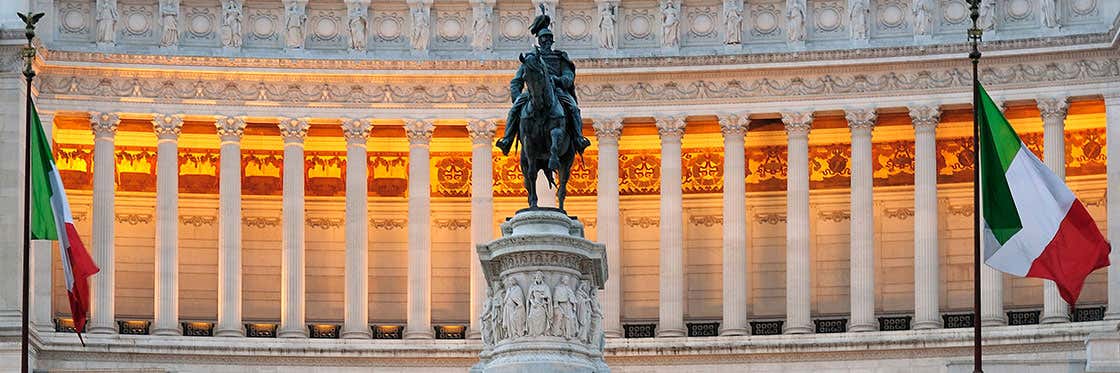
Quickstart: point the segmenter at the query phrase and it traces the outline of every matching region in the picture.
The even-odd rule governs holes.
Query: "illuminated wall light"
[[[335,324],[308,324],[310,338],[318,338],[335,339],[339,338],[339,334],[340,326]]]
[[[462,325],[438,325],[434,327],[436,334],[436,339],[465,339],[465,334],[466,326]]]
[[[73,318],[63,317],[59,317],[54,320],[55,324],[55,332],[75,332],[75,326]]]
[[[213,330],[214,324],[211,322],[182,322],[183,336],[213,336]]]
[[[148,335],[151,322],[146,320],[118,320],[118,333],[124,335]]]
[[[403,327],[399,325],[375,325],[371,327],[373,334],[374,339],[402,339],[403,335],[402,333]]]
[[[246,337],[265,338],[275,338],[276,336],[277,324],[267,323],[245,323]]]

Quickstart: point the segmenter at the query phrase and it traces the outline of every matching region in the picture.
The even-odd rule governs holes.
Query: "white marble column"
[[[306,338],[308,333],[305,324],[305,230],[304,142],[309,126],[306,119],[282,118],[279,127],[284,143],[282,221],[281,314],[281,323],[277,336],[281,338]]]
[[[91,126],[94,136],[92,212],[91,216],[92,230],[91,234],[92,256],[100,271],[92,276],[90,320],[87,329],[90,334],[113,334],[119,332],[115,320],[114,302],[115,280],[114,246],[115,202],[115,158],[114,141],[119,121],[118,114],[94,112],[91,115]]]
[[[215,336],[224,337],[239,337],[245,335],[242,323],[242,296],[241,237],[242,228],[241,191],[241,148],[240,143],[246,124],[243,118],[224,116],[219,116],[214,123],[220,142],[219,197],[218,282],[218,322],[215,328]]]
[[[1063,96],[1056,96],[1036,99],[1036,103],[1042,117],[1044,130],[1044,149],[1043,160],[1048,168],[1064,181],[1066,176],[1065,167],[1065,143],[1064,139],[1065,121],[1069,105],[1067,97]],[[1043,288],[1044,304],[1040,322],[1044,324],[1070,322],[1069,306],[1061,296],[1055,283],[1050,280],[1043,280]]]
[[[157,137],[157,181],[156,204],[155,284],[154,291],[155,301],[154,320],[151,335],[181,335],[178,319],[178,182],[178,139],[183,123],[183,118],[179,115],[156,114],[152,122],[154,131]]]
[[[745,183],[745,136],[749,123],[749,113],[740,113],[720,115],[719,120],[724,141],[723,205],[722,268],[722,321],[720,335],[732,336],[749,334],[747,329],[748,285],[747,237]]]
[[[487,243],[493,240],[494,220],[493,191],[493,160],[492,156],[493,140],[496,130],[496,122],[492,119],[478,119],[469,121],[467,128],[472,144],[471,175],[471,223],[470,262],[470,325],[468,339],[481,339],[481,328],[480,319],[482,306],[485,302],[487,285],[475,247],[479,244]]]
[[[809,227],[810,223],[809,206],[808,135],[810,131],[813,115],[812,111],[782,113],[782,120],[785,126],[788,144],[787,177],[787,221],[786,296],[787,300],[784,333],[789,334],[813,333],[814,329],[810,319],[811,308],[810,295],[810,276]]]
[[[1120,90],[1107,92],[1103,95],[1106,109],[1106,154],[1120,154]],[[1110,265],[1108,269],[1108,305],[1105,318],[1109,320],[1115,320],[1120,319],[1120,265]],[[1109,242],[1120,243],[1120,198],[1113,197],[1107,199],[1107,227],[1106,232]],[[1109,159],[1106,165],[1107,185],[1106,195],[1111,196],[1120,196],[1120,157]],[[1120,250],[1112,250],[1109,257],[1111,263],[1120,263]]]
[[[597,241],[604,244],[607,252],[608,275],[602,299],[604,334],[609,338],[619,338],[623,336],[620,314],[622,298],[621,279],[621,248],[620,229],[621,223],[619,207],[619,139],[622,132],[623,120],[620,116],[611,118],[595,118],[593,126],[597,140],[598,157],[597,212]]]
[[[346,221],[345,282],[345,302],[344,321],[341,338],[369,339],[371,335],[368,320],[368,234],[369,221],[368,216],[367,149],[367,140],[372,129],[372,122],[364,119],[347,119],[342,122],[342,130],[347,142],[345,223]]]
[[[878,329],[875,317],[875,281],[873,186],[872,143],[872,133],[878,116],[873,108],[847,110],[845,116],[849,125],[851,137],[850,217],[850,320],[847,329],[852,332],[874,331]]]
[[[660,138],[661,149],[660,212],[660,253],[659,322],[657,337],[681,337],[686,336],[684,320],[684,283],[683,228],[681,140],[686,126],[685,116],[661,116],[656,118],[656,124]]]
[[[942,323],[939,310],[939,252],[937,175],[936,128],[940,121],[940,108],[936,105],[917,105],[909,107],[909,112],[915,132],[914,169],[914,302],[914,317],[912,328],[916,330],[942,328]]]
[[[434,337],[434,332],[431,326],[431,231],[430,223],[431,217],[430,184],[430,142],[435,127],[431,121],[420,119],[407,119],[405,129],[410,144],[408,173],[408,269],[407,276],[409,288],[407,298],[407,326],[403,337],[407,339],[430,339]]]
[[[51,241],[45,240],[32,240],[31,245],[31,261],[32,271],[30,284],[32,296],[30,303],[30,322],[33,330],[44,332],[53,331],[52,310],[52,277],[53,273],[52,262],[54,249]],[[53,144],[52,135],[54,112],[36,109],[48,143]]]

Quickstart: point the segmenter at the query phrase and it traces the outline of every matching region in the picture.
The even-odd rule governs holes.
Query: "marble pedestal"
[[[583,224],[557,209],[539,208],[518,211],[513,218],[501,225],[502,237],[487,244],[477,245],[478,256],[489,286],[480,319],[484,348],[480,355],[480,362],[472,368],[472,372],[500,373],[509,372],[609,372],[603,357],[602,309],[598,299],[598,289],[602,289],[607,276],[607,266],[604,245],[584,239]]]

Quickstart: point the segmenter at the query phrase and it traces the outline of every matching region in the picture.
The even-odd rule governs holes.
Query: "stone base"
[[[1120,372],[1120,333],[1115,332],[1099,332],[1090,334],[1086,341],[1086,359],[1085,372]]]

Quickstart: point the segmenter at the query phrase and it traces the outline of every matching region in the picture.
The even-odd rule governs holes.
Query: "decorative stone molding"
[[[669,138],[678,139],[683,136],[686,126],[686,118],[682,115],[662,115],[657,117],[656,118],[656,125],[659,135],[663,140]]]
[[[369,120],[363,119],[344,119],[341,124],[343,134],[349,143],[365,144],[372,129],[372,124]]]
[[[369,222],[371,227],[375,229],[382,230],[395,230],[404,229],[407,225],[407,219],[392,219],[388,218],[384,219],[378,218],[371,218]]]
[[[467,127],[468,134],[473,144],[482,145],[490,144],[494,137],[497,128],[496,121],[492,119],[473,119],[468,122]]]
[[[218,116],[215,121],[215,125],[219,138],[223,141],[240,141],[241,138],[247,125],[243,117]]]
[[[848,123],[849,127],[853,132],[862,131],[869,131],[873,129],[876,123],[877,118],[877,114],[874,108],[869,109],[863,108],[865,109],[851,109],[845,110],[845,117]]]
[[[107,138],[112,139],[116,134],[120,120],[118,115],[114,113],[94,112],[90,112],[91,122],[91,130],[96,138]]]
[[[754,215],[755,221],[761,224],[765,224],[776,225],[780,223],[787,223],[787,215],[782,213],[759,213]]]
[[[126,223],[130,225],[149,224],[153,223],[153,216],[150,214],[121,213],[116,213],[115,216],[117,223]]]
[[[718,116],[718,119],[721,131],[724,137],[733,136],[743,136],[747,131],[750,123],[749,112],[742,112],[740,113],[725,113]]]
[[[305,222],[309,228],[326,230],[337,229],[341,228],[345,222],[343,218],[334,218],[312,217],[305,218]]]
[[[1069,106],[1068,97],[1064,96],[1052,96],[1035,99],[1037,106],[1044,121],[1064,121],[1067,115]]]
[[[712,227],[718,225],[722,225],[724,220],[722,215],[694,215],[689,217],[689,223],[696,226]]]
[[[216,216],[200,215],[180,215],[179,218],[180,223],[184,225],[190,225],[196,227],[209,226],[213,226],[216,221]]]
[[[882,210],[885,217],[901,220],[906,220],[914,216],[915,212],[913,208],[905,207],[900,208],[885,208]]]
[[[154,131],[158,138],[162,140],[176,140],[180,134],[183,124],[183,115],[177,115],[155,114],[152,121]]]
[[[594,118],[593,127],[596,136],[600,142],[609,141],[617,142],[621,135],[623,127],[623,117],[610,117],[606,118]]]
[[[933,129],[940,123],[940,117],[941,111],[939,106],[935,105],[913,105],[909,107],[909,115],[916,130]]]
[[[242,221],[244,225],[249,227],[261,229],[265,228],[276,227],[280,225],[281,219],[277,217],[251,217],[247,216],[243,217]]]
[[[840,223],[851,218],[850,210],[832,210],[830,211],[821,211],[817,214],[822,221],[829,222]]]
[[[310,126],[305,118],[282,118],[278,125],[282,137],[286,143],[302,143],[307,134]]]
[[[470,228],[470,219],[434,219],[433,222],[433,226],[440,229],[454,231],[465,230]]]
[[[644,229],[654,227],[660,227],[660,218],[655,216],[652,217],[648,216],[643,216],[641,217],[627,217],[625,220],[625,224],[630,227],[636,227]]]
[[[788,136],[807,136],[810,130],[813,117],[813,111],[802,111],[800,112],[782,112],[781,114],[783,123]]]
[[[430,142],[435,126],[431,121],[424,119],[406,119],[404,127],[407,136],[411,145],[425,145]]]
[[[945,206],[949,214],[958,216],[971,217],[975,211],[973,204],[950,205],[947,200],[942,202]]]

